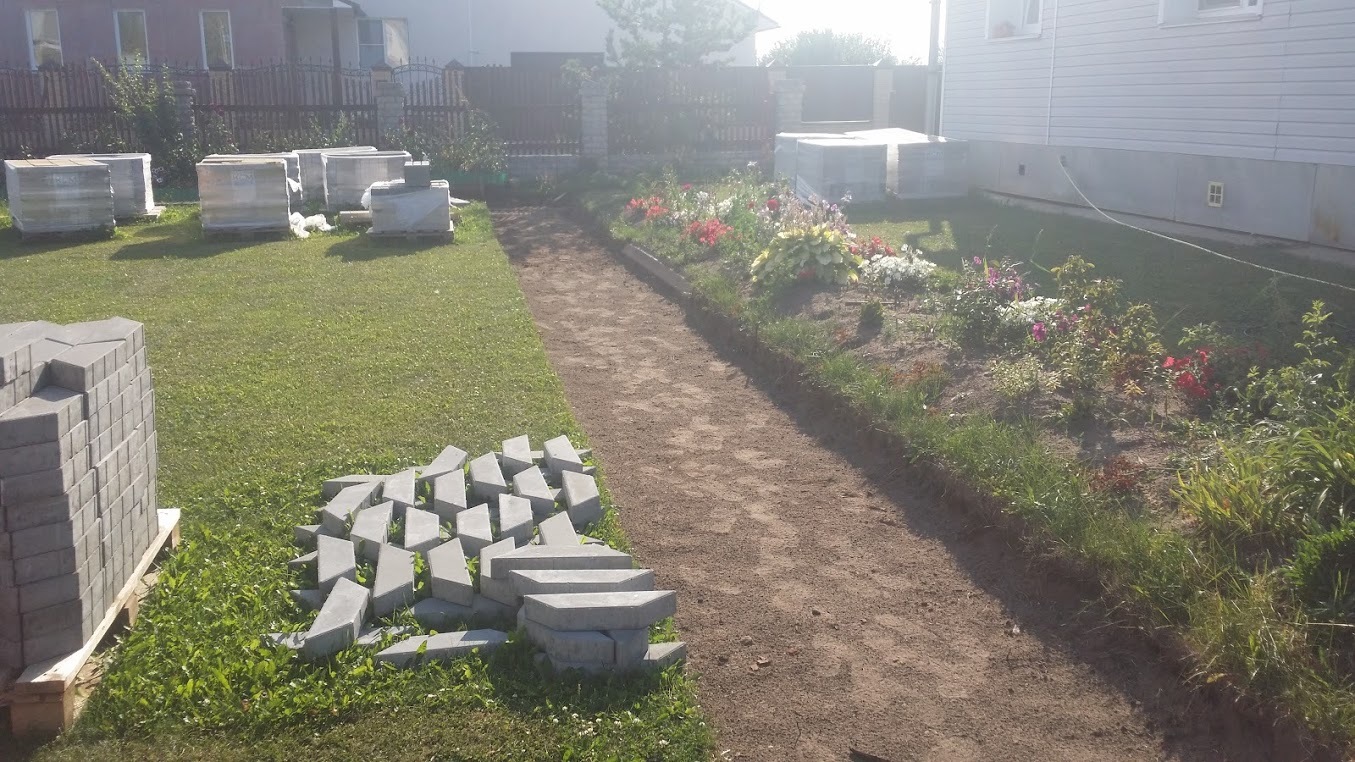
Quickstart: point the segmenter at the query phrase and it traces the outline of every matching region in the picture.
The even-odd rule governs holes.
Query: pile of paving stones
[[[450,445],[429,465],[390,475],[351,475],[325,481],[321,495],[329,502],[318,511],[318,524],[296,527],[296,542],[316,549],[292,561],[292,566],[313,569],[317,587],[292,592],[299,605],[320,610],[307,632],[270,634],[271,638],[313,660],[326,658],[353,645],[384,646],[375,659],[405,668],[426,660],[450,659],[477,649],[485,653],[508,641],[507,631],[498,628],[460,629],[480,625],[520,628],[556,669],[574,668],[590,672],[662,667],[685,658],[684,643],[650,644],[649,627],[676,612],[676,593],[654,590],[654,572],[635,568],[631,557],[577,531],[602,519],[603,508],[592,468],[583,463],[590,453],[576,449],[565,435],[545,442],[542,451],[533,451],[527,435],[503,441],[501,450],[470,459],[466,452]],[[430,635],[419,635],[410,627],[369,625],[407,610]]]

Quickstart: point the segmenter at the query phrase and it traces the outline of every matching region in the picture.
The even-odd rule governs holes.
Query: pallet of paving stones
[[[284,228],[266,227],[268,228],[214,229],[203,228],[203,239],[214,241],[244,241],[267,240],[273,241],[293,237],[294,233],[290,227]]]
[[[377,240],[452,243],[455,239],[455,231],[450,229],[444,232],[398,232],[394,231],[378,232],[369,230],[366,235],[371,238]]]
[[[636,568],[632,557],[580,532],[602,520],[604,512],[588,451],[576,449],[566,436],[555,437],[535,451],[526,435],[503,441],[501,450],[476,457],[451,445],[426,466],[386,475],[354,474],[325,481],[316,523],[295,528],[295,541],[308,551],[289,563],[306,582],[291,595],[300,608],[319,611],[304,629],[267,635],[280,646],[296,650],[306,661],[322,660],[350,647],[374,648],[376,661],[403,668],[478,652],[488,654],[506,642],[513,628],[542,650],[537,659],[555,669],[610,672],[661,668],[685,659],[684,643],[650,644],[650,627],[676,612],[676,592],[656,589],[653,571]],[[423,631],[391,624],[393,616],[407,610]],[[419,582],[418,568],[427,569],[427,585]]]

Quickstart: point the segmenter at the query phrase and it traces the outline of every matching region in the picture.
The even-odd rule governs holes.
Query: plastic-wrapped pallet
[[[857,203],[884,201],[887,176],[887,147],[884,143],[853,138],[833,139],[803,139],[798,142],[795,193],[802,198],[816,198],[834,203],[848,198]]]
[[[798,142],[802,139],[827,139],[840,138],[841,135],[829,133],[780,133],[775,136],[774,143],[774,168],[776,180],[784,180],[793,182],[797,173],[797,158]]]
[[[363,194],[375,183],[403,179],[405,163],[411,160],[411,155],[404,151],[378,151],[353,154],[335,154],[326,152],[321,155],[325,167],[326,189],[326,210],[333,211],[359,208]]]
[[[888,151],[887,187],[891,192],[904,199],[941,198],[967,195],[969,190],[968,171],[968,143],[897,128],[853,132],[848,134],[868,141],[885,143]]]
[[[146,153],[117,153],[113,154],[79,154],[50,156],[49,159],[66,159],[79,158],[92,160],[110,167],[114,199],[114,214],[117,219],[130,219],[156,215],[164,209],[156,206],[153,195],[153,184],[151,170],[151,155]]]
[[[369,232],[374,235],[407,234],[427,234],[450,233],[454,229],[449,215],[451,210],[449,184],[446,180],[432,180],[427,187],[408,185],[403,179],[373,183],[370,189],[371,228]]]
[[[23,235],[109,231],[115,227],[114,198],[110,169],[107,165],[87,159],[67,159],[13,160],[4,162],[9,207],[14,226]]]
[[[299,158],[300,180],[303,187],[303,200],[308,203],[317,203],[323,207],[327,205],[326,194],[325,169],[322,154],[329,153],[335,154],[348,153],[370,153],[378,150],[372,146],[353,146],[347,147],[308,149],[300,149],[295,151]]]
[[[276,152],[278,153],[255,154],[218,154],[210,155],[204,158],[204,162],[257,158],[280,158],[286,161],[290,204],[292,208],[299,211],[303,206],[303,188],[300,178],[300,162],[299,155],[295,152]]]
[[[0,671],[19,670],[80,650],[112,607],[159,532],[156,499],[157,444],[152,378],[147,362],[142,324],[121,318],[63,326],[41,321],[0,325],[0,508],[5,520],[0,540],[6,552],[0,556]]]
[[[252,158],[214,161],[198,163],[197,171],[203,231],[213,232],[220,231],[290,231],[289,191],[286,164],[282,158]]]

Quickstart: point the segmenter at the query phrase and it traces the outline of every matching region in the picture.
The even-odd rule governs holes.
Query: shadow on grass
[[[326,255],[339,257],[346,262],[366,262],[389,257],[408,256],[451,245],[450,241],[433,239],[375,238],[365,234],[359,234],[348,237],[329,247]]]

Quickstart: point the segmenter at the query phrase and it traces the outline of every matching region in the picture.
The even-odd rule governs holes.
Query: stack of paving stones
[[[159,531],[156,504],[156,442],[153,387],[146,359],[143,325],[121,318],[62,326],[45,322],[0,324],[0,671],[17,670],[80,650],[107,613]]]
[[[471,459],[468,453],[450,445],[429,465],[388,475],[356,474],[325,481],[321,495],[329,502],[318,510],[317,523],[296,528],[297,543],[314,550],[291,561],[315,587],[292,591],[297,604],[319,612],[306,631],[268,636],[311,660],[323,659],[354,645],[379,647],[376,660],[402,667],[459,656],[477,649],[486,653],[505,643],[514,624],[545,652],[538,656],[558,670],[572,668],[592,672],[659,668],[686,658],[684,643],[649,644],[650,626],[675,613],[676,593],[654,590],[654,572],[635,568],[631,557],[579,532],[602,519],[603,508],[592,468],[583,462],[589,455],[561,435],[534,452],[526,435],[503,441],[502,450]],[[390,623],[406,609],[428,634]]]

